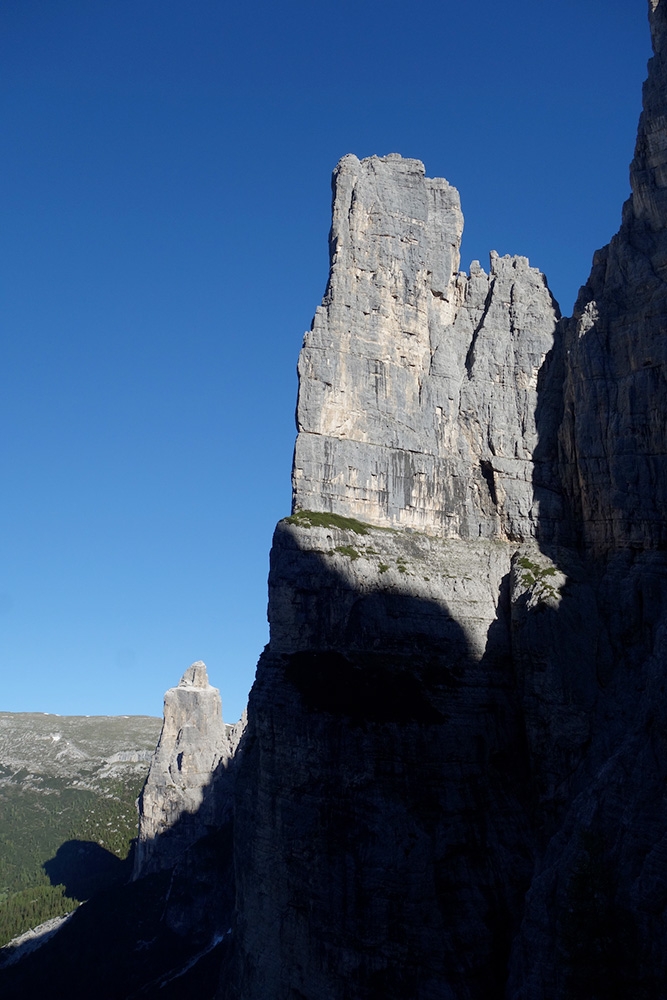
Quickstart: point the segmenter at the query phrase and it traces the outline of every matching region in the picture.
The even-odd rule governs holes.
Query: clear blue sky
[[[445,176],[460,189],[466,223],[462,267],[494,250],[525,255],[543,270],[566,314],[589,271],[592,253],[613,235],[620,220],[650,47],[645,0],[478,0],[468,3],[439,0],[282,0],[6,0],[0,5],[1,388],[0,709],[74,714],[161,713],[162,694],[194,659],[205,659],[229,722],[242,710],[266,638],[266,577],[273,524],[289,512],[297,351],[326,284],[331,171],[341,155],[397,152],[424,160],[429,176]]]

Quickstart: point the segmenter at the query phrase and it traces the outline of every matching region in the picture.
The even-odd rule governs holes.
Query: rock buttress
[[[648,0],[654,47],[631,174],[632,190],[618,235],[597,255],[571,320],[561,321],[542,276],[522,258],[492,258],[489,275],[473,264],[468,277],[457,272],[461,218],[457,195],[446,182],[426,180],[418,160],[345,157],[335,172],[330,282],[301,354],[293,513],[275,535],[270,581],[271,642],[263,655],[251,697],[248,740],[237,796],[238,915],[233,958],[222,995],[237,1000],[331,1000],[408,1000],[577,1000],[666,997],[667,778],[667,492],[666,399],[667,257],[667,0]]]
[[[649,0],[649,13],[654,52],[643,94],[643,108],[630,175],[632,195],[623,208],[620,231],[594,258],[592,272],[564,329],[562,364],[563,418],[559,433],[560,474],[565,500],[585,564],[582,599],[573,604],[574,587],[568,584],[570,611],[550,609],[537,620],[524,601],[517,606],[515,658],[522,685],[532,765],[543,787],[556,787],[543,765],[553,766],[554,730],[566,755],[584,737],[586,751],[578,766],[560,772],[561,815],[546,840],[527,899],[521,930],[514,945],[508,993],[512,1000],[611,997],[664,998],[667,994],[667,883],[664,876],[667,853],[667,702],[665,674],[667,659],[667,136],[667,5],[664,0]],[[586,713],[552,709],[555,689],[581,691]],[[575,616],[588,620],[587,641],[568,651]],[[561,552],[558,569],[568,568]]]

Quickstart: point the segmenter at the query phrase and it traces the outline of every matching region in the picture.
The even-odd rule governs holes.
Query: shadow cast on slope
[[[13,965],[0,969],[0,995],[6,1000],[38,996],[69,1000],[168,1000],[194,995],[203,1000],[213,997],[218,985],[220,962],[229,944],[234,905],[233,859],[233,824],[230,815],[219,827],[201,831],[199,839],[182,850],[180,856],[165,869],[132,881],[133,851],[124,862],[96,843],[74,840],[64,843],[43,867],[53,885],[63,885],[70,897],[84,901],[52,938]],[[192,831],[194,817],[185,814],[168,834],[185,844]],[[204,790],[204,807],[219,790],[214,779]]]
[[[134,841],[127,857],[122,859],[95,842],[75,839],[64,842],[59,848],[54,857],[43,863],[43,869],[53,886],[62,885],[67,896],[80,902],[88,900],[98,892],[128,882],[132,872],[134,849]]]

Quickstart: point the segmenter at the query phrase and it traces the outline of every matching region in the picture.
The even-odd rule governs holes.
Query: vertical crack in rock
[[[473,332],[468,351],[466,355],[465,364],[466,370],[469,378],[472,378],[472,370],[474,364],[476,341],[490,308],[494,287],[494,282],[490,282],[489,289],[484,305],[482,315]]]

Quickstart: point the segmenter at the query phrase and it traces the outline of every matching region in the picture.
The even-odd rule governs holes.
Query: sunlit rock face
[[[225,781],[226,772],[232,759],[242,731],[242,724],[231,726],[223,723],[220,691],[209,684],[205,663],[197,661],[186,670],[179,684],[165,693],[163,727],[140,800],[139,832],[135,855],[134,878],[172,866],[192,844],[211,830],[222,825],[231,809],[231,797]]]
[[[459,272],[459,249],[463,225],[458,192],[443,179],[426,179],[422,162],[393,155],[360,160],[349,154],[335,170],[330,283],[304,342],[299,362],[298,434],[293,474],[295,508],[344,513],[375,524],[409,526],[450,537],[526,539],[536,534],[539,510],[534,487],[534,455],[539,433],[536,417],[538,371],[553,343],[558,312],[542,274],[521,257],[492,257],[488,275],[475,261],[468,276]]]

